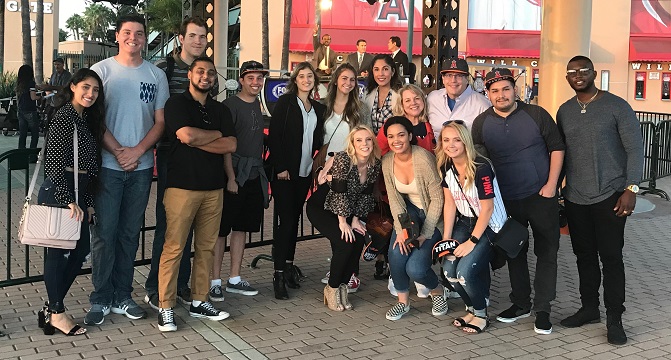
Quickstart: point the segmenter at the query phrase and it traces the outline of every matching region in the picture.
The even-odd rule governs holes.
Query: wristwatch
[[[469,239],[471,241],[475,244],[477,244],[479,242],[479,238],[474,236],[475,235],[471,235]]]
[[[639,191],[639,186],[634,184],[633,184],[626,187],[625,190],[628,190],[635,194],[637,194]]]

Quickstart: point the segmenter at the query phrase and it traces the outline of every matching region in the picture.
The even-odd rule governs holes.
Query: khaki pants
[[[193,242],[195,250],[191,283],[193,300],[202,301],[208,301],[210,273],[213,260],[213,249],[217,240],[223,205],[223,189],[208,191],[196,191],[173,188],[169,188],[165,190],[164,203],[166,214],[167,225],[164,248],[159,262],[159,284],[158,291],[160,308],[172,308],[176,305],[177,279],[179,266],[186,240],[192,224],[194,225],[194,235]]]

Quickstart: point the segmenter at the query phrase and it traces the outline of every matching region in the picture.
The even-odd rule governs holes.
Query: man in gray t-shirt
[[[264,77],[268,72],[260,62],[248,61],[242,64],[240,71],[241,90],[237,95],[225,100],[224,104],[230,109],[235,129],[238,146],[234,154],[225,154],[225,168],[227,176],[227,184],[218,241],[214,251],[215,255],[212,271],[213,277],[211,281],[210,296],[211,301],[224,301],[222,281],[219,277],[227,238],[230,233],[230,251],[231,257],[229,278],[224,289],[228,292],[251,296],[259,292],[240,277],[240,273],[247,233],[259,232],[268,193],[268,181],[263,170],[263,152],[264,124],[258,97],[263,87]]]
[[[161,136],[164,128],[164,106],[169,94],[165,73],[152,64],[142,59],[141,52],[146,42],[146,28],[142,16],[121,16],[117,21],[116,38],[119,45],[119,54],[95,64],[91,68],[98,73],[103,82],[106,108],[105,123],[107,129],[103,138],[102,167],[99,177],[99,187],[96,197],[97,228],[91,242],[93,284],[94,290],[90,296],[91,308],[85,319],[86,325],[100,325],[109,311],[135,319],[145,318],[147,313],[132,300],[134,264],[141,229],[152,183],[154,162],[153,153],[154,146]]]
[[[568,327],[578,327],[587,323],[598,322],[600,318],[599,302],[599,291],[601,280],[600,260],[603,267],[604,302],[607,316],[607,338],[609,343],[616,345],[626,344],[627,337],[622,324],[622,314],[625,310],[625,269],[623,261],[624,229],[627,217],[633,213],[643,170],[643,143],[639,123],[631,106],[623,99],[608,92],[597,89],[594,83],[596,72],[590,58],[577,55],[568,62],[566,79],[577,95],[562,104],[557,113],[557,123],[566,145],[565,162],[566,186],[563,192],[573,251],[577,259],[581,307],[577,313],[561,321],[561,325]]]

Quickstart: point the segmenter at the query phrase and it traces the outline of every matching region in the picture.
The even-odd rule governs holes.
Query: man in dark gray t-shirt
[[[604,302],[607,316],[607,338],[609,343],[616,345],[626,344],[627,338],[622,325],[621,315],[625,310],[625,273],[622,251],[624,244],[624,229],[627,217],[633,213],[643,169],[643,143],[639,123],[630,105],[623,99],[608,92],[597,89],[594,84],[596,72],[590,58],[577,55],[568,62],[566,79],[577,95],[559,107],[557,115],[558,126],[566,145],[565,162],[566,186],[564,191],[566,211],[573,250],[576,256],[580,283],[579,287],[582,306],[577,313],[561,321],[561,325],[568,327],[577,327],[600,320],[599,291],[601,280],[600,258],[603,267]]]
[[[214,250],[215,255],[212,270],[213,278],[210,285],[210,300],[215,301],[224,301],[223,291],[250,296],[256,295],[258,291],[240,277],[240,273],[247,233],[259,232],[268,195],[268,181],[263,170],[263,154],[264,124],[258,97],[263,88],[264,78],[268,72],[258,61],[247,61],[242,64],[240,71],[240,79],[241,91],[236,95],[225,100],[224,104],[230,109],[235,129],[238,147],[234,153],[225,155],[225,167],[227,178],[224,204],[217,243]],[[223,286],[220,277],[222,263],[226,241],[230,233],[230,252],[231,258],[228,282]]]

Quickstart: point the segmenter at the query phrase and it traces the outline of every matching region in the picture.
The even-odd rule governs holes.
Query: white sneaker
[[[428,298],[430,294],[431,289],[429,289],[425,286],[419,283],[416,282],[414,283],[417,291],[417,296],[420,298]]]
[[[391,277],[389,277],[388,284],[388,289],[391,295],[395,297],[398,297],[398,293],[394,285],[393,281]]]

